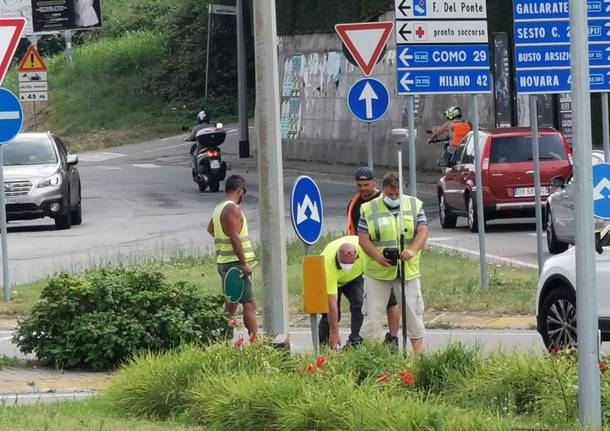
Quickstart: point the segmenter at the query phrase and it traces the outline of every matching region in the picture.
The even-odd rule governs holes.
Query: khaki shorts
[[[250,277],[245,279],[244,280],[244,291],[239,303],[243,304],[255,302],[255,298],[253,290],[252,278]],[[221,285],[224,295],[224,280],[227,273],[230,269],[236,267],[241,269],[242,265],[238,262],[230,262],[232,263],[221,264],[217,264],[217,268],[221,278]]]
[[[361,333],[366,337],[378,338],[383,333],[383,320],[385,316],[390,295],[393,292],[397,300],[399,307],[402,307],[401,292],[401,285],[400,280],[386,281],[382,281],[369,278],[364,276],[364,299],[363,312],[365,317]],[[424,312],[424,304],[421,292],[421,286],[419,277],[405,282],[407,336],[412,339],[422,338],[425,334],[425,328],[423,316]]]

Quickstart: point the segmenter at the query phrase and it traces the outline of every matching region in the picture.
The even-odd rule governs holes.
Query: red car
[[[531,217],[535,216],[535,207],[531,129],[527,128],[501,128],[480,131],[480,140],[482,160],[482,171],[485,220],[508,218]],[[466,217],[471,232],[477,232],[477,217],[476,194],[473,135],[471,131],[465,138],[449,160],[438,164],[447,168],[438,185],[438,196],[440,220],[442,228],[455,228],[458,216]],[[572,157],[569,145],[560,132],[549,128],[539,129],[539,135],[543,208],[547,196],[558,188],[551,185],[551,181],[555,178],[567,179],[572,171]]]

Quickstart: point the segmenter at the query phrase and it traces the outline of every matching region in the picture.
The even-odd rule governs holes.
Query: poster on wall
[[[99,0],[30,0],[32,12],[32,25],[34,33],[44,33],[68,30],[83,30],[100,28],[102,24],[101,5]]]
[[[32,23],[32,4],[31,0],[0,0],[0,18],[26,18],[26,25],[24,29],[24,35],[32,34],[33,30]]]

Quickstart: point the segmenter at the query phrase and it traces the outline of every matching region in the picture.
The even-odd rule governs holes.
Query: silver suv
[[[22,133],[4,148],[4,167],[7,220],[28,220],[49,217],[54,218],[56,229],[68,229],[73,225],[81,225],[82,219],[81,182],[77,167],[78,157],[68,154],[65,144],[57,137],[49,133]]]

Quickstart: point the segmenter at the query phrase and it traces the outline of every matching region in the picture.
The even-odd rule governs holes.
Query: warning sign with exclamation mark
[[[37,102],[36,101],[44,102],[48,101],[48,89],[47,72],[48,68],[34,46],[30,46],[22,60],[19,66],[19,93],[21,101]]]

